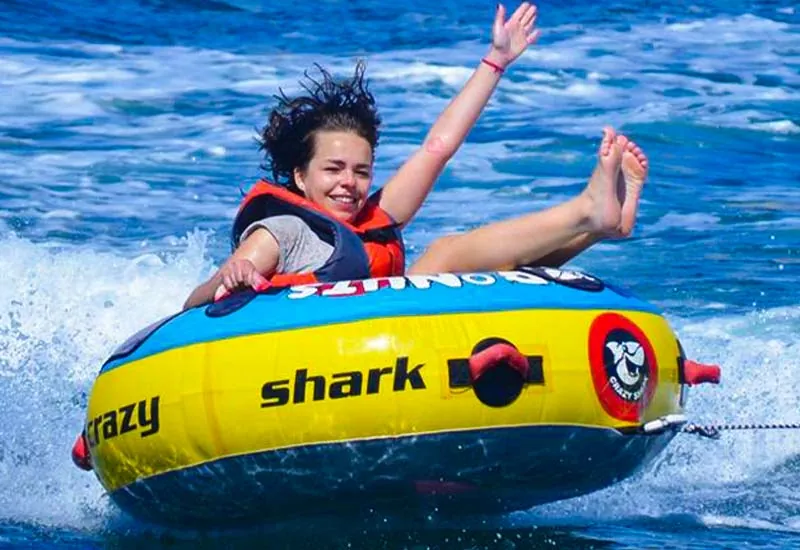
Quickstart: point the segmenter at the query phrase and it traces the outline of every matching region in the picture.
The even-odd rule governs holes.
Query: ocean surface
[[[68,455],[83,418],[86,396],[101,363],[119,343],[141,327],[178,309],[190,291],[227,257],[229,225],[243,190],[262,174],[256,136],[279,88],[291,93],[315,62],[344,77],[362,57],[385,120],[375,181],[380,186],[419,143],[448,100],[466,80],[487,48],[495,4],[487,0],[270,2],[251,0],[138,0],[97,1],[3,0],[0,6],[0,498],[0,548],[498,548],[503,550],[533,548],[800,548],[800,430],[729,431],[717,442],[680,434],[652,467],[615,488],[499,518],[458,521],[408,517],[382,522],[296,521],[238,533],[170,531],[139,523],[113,507],[93,475],[75,469]],[[479,122],[406,235],[412,258],[438,236],[554,205],[580,192],[592,168],[603,125],[610,124],[631,136],[646,150],[652,166],[633,238],[599,244],[570,264],[625,287],[662,308],[692,358],[723,365],[723,384],[693,388],[687,413],[695,423],[800,423],[800,5],[790,0],[575,1],[540,4],[541,39],[508,71]]]

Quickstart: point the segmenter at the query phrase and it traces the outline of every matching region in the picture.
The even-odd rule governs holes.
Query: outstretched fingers
[[[522,2],[514,12],[510,18],[508,22],[511,23],[523,25],[523,18],[526,14],[528,9],[531,5],[527,2]]]
[[[538,39],[541,34],[539,30],[534,30],[538,13],[538,8],[534,5],[530,5],[523,16],[521,22],[523,31],[528,45],[533,44]]]
[[[538,10],[536,6],[528,2],[522,2],[507,21],[505,21],[505,8],[502,4],[498,4],[496,15],[493,27],[492,45],[498,58],[503,59],[505,65],[511,63],[523,53],[527,47],[537,41],[540,35],[539,31],[535,28]]]
[[[523,14],[520,19],[520,23],[523,29],[529,32],[535,22],[536,17],[537,13],[537,7],[534,5],[529,5]]]

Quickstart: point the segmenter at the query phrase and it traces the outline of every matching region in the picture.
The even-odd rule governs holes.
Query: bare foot
[[[616,134],[613,128],[607,127],[604,132],[598,155],[598,162],[588,184],[585,193],[589,201],[589,215],[591,231],[602,234],[609,234],[617,231],[621,223],[621,203],[617,195],[617,182],[620,175],[622,152],[616,140]]]
[[[623,135],[616,136],[616,142],[622,152],[621,169],[618,176],[617,185],[617,191],[621,205],[621,219],[618,231],[619,236],[626,237],[630,236],[636,221],[639,200],[643,186],[648,174],[648,160],[646,155],[635,143]]]

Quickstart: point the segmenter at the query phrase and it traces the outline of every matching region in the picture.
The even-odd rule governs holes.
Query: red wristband
[[[504,71],[504,67],[501,66],[491,61],[486,58],[482,58],[480,62],[484,63],[493,69],[495,73],[502,74]]]

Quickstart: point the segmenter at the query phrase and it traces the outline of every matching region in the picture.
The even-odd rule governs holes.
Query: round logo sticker
[[[589,358],[594,386],[604,410],[615,419],[637,422],[650,401],[655,390],[658,372],[655,354],[649,341],[642,330],[631,321],[621,315],[613,313],[599,315],[592,323],[589,335]]]

